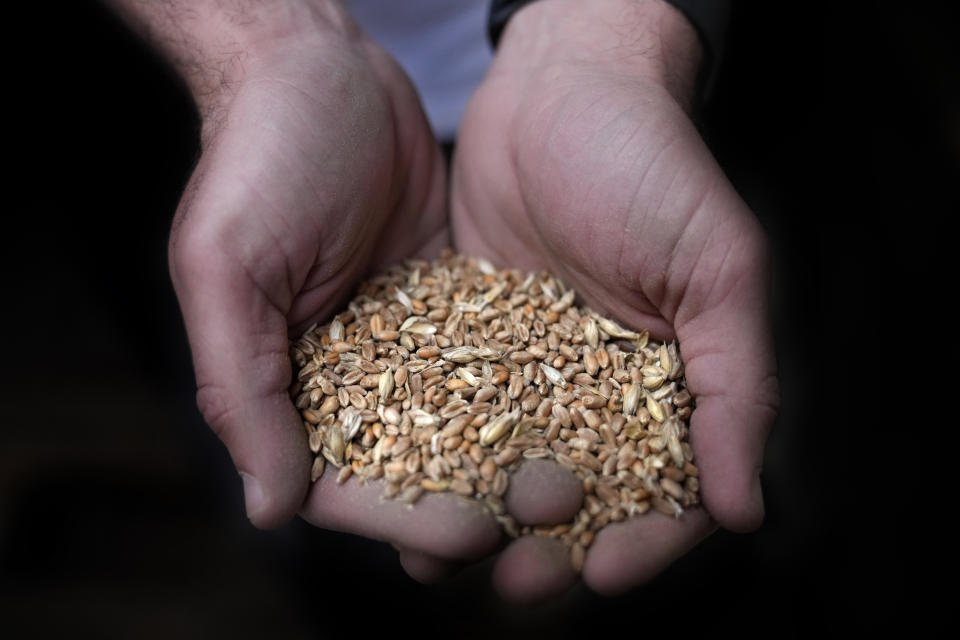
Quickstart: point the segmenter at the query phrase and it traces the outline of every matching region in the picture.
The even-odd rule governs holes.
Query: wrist
[[[598,0],[590,2],[579,0],[539,0],[522,7],[511,17],[498,46],[494,69],[508,65],[512,70],[522,66],[528,69],[561,66],[601,69],[609,73],[656,83],[665,87],[683,106],[689,106],[695,92],[697,76],[703,56],[703,49],[696,31],[683,14],[663,0]]]
[[[215,0],[166,0],[162,2],[143,2],[139,0],[105,0],[168,61],[185,83],[205,120],[222,106],[240,83],[262,65],[281,54],[309,42],[315,46],[320,42],[354,38],[358,32],[346,11],[337,0],[264,0],[252,3]]]

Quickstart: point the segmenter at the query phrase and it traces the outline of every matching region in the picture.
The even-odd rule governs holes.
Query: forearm
[[[660,83],[684,106],[688,107],[695,91],[697,76],[703,57],[703,49],[696,32],[681,12],[663,0],[537,0],[520,9],[510,20],[499,43],[495,65],[528,66],[564,65],[569,67],[601,65],[610,72]]]
[[[197,104],[202,116],[207,117],[220,106],[260,58],[308,34],[326,33],[341,34],[349,32],[351,28],[345,11],[336,0],[102,0],[164,57],[183,79]]]

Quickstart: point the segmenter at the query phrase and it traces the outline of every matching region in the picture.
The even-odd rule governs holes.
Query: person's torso
[[[447,142],[454,139],[462,112],[470,95],[482,78],[491,60],[491,50],[486,37],[486,20],[490,0],[346,0],[345,4],[368,35],[395,58],[408,74],[419,92],[427,115],[438,138]]]

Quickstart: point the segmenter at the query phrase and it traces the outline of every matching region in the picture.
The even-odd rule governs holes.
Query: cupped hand
[[[196,98],[203,116],[202,153],[175,218],[169,245],[170,268],[192,348],[201,413],[225,444],[242,477],[248,518],[260,528],[285,523],[305,505],[312,461],[303,426],[288,394],[292,374],[287,341],[332,314],[367,271],[414,255],[429,256],[447,245],[445,163],[411,85],[397,65],[353,26],[345,12],[332,2],[284,3],[278,21],[219,67],[225,82]]]
[[[600,593],[617,593],[649,580],[719,526],[738,532],[758,528],[764,513],[759,478],[766,436],[778,409],[778,388],[767,308],[768,257],[763,231],[710,154],[687,114],[701,52],[694,31],[680,14],[660,0],[585,3],[553,0],[529,4],[512,17],[489,74],[472,99],[463,120],[454,163],[451,202],[452,232],[457,249],[512,267],[549,269],[580,293],[586,303],[632,327],[649,329],[658,339],[678,339],[689,387],[698,401],[691,418],[691,439],[700,475],[703,508],[690,509],[677,520],[655,513],[607,527],[597,536],[586,557],[582,576],[587,585]],[[545,539],[520,539],[500,556],[493,576],[503,595],[518,600],[539,600],[568,587],[574,579],[565,553]]]

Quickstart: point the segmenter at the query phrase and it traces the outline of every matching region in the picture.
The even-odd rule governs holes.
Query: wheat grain
[[[647,331],[633,331],[586,308],[575,306],[576,293],[549,274],[499,270],[486,260],[465,258],[448,251],[433,263],[413,259],[366,280],[344,310],[324,325],[314,325],[289,347],[297,375],[290,394],[303,419],[314,461],[310,481],[319,480],[328,462],[337,469],[336,483],[384,479],[383,497],[412,505],[426,492],[451,492],[485,506],[510,535],[539,535],[560,539],[567,545],[573,567],[580,571],[596,533],[607,525],[654,510],[676,518],[699,501],[699,475],[688,439],[688,422],[696,404],[683,376],[683,363],[676,343],[653,340]],[[582,507],[569,523],[521,528],[505,511],[502,498],[509,489],[509,475],[524,459],[551,459],[580,477],[585,495]]]

